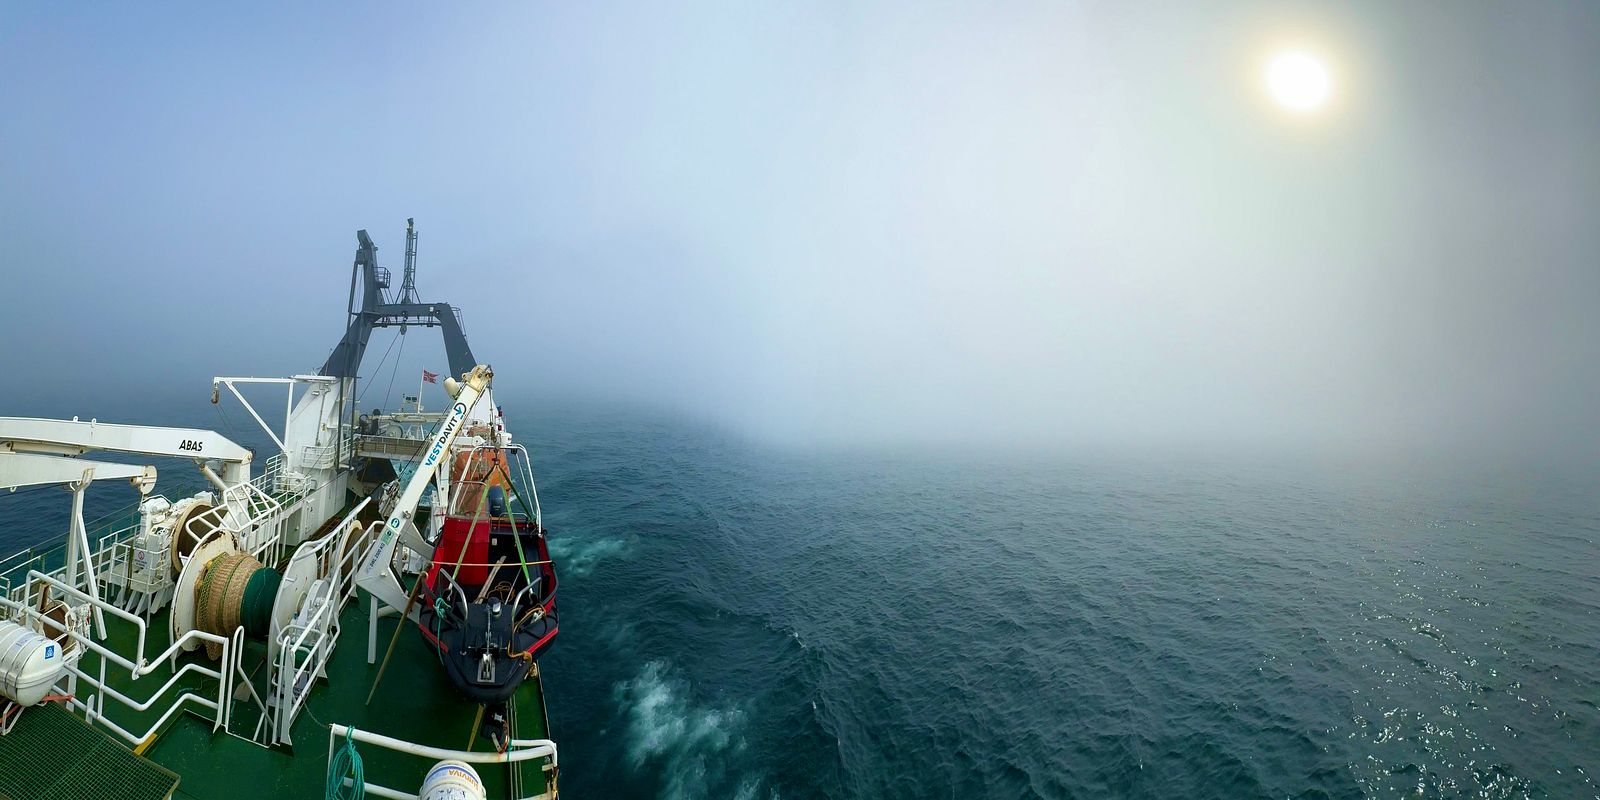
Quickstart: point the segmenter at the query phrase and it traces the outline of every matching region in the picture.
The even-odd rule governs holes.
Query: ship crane
[[[396,547],[401,543],[418,552],[430,552],[431,548],[412,521],[417,505],[439,469],[448,459],[450,445],[474,407],[488,390],[493,374],[487,366],[479,365],[463,375],[460,383],[448,378],[444,388],[453,395],[453,404],[424,450],[416,470],[399,495],[377,539],[364,556],[356,572],[356,583],[379,600],[397,610],[409,607],[408,597],[394,573],[391,562]]]
[[[99,595],[93,557],[83,514],[85,491],[96,478],[108,479],[125,478],[139,491],[141,499],[148,494],[156,482],[156,467],[103,462],[58,455],[16,452],[5,449],[7,442],[0,442],[0,488],[13,491],[24,486],[63,484],[72,492],[72,504],[65,558],[65,583],[75,588],[80,588],[98,601]],[[105,634],[103,618],[97,607],[94,614],[97,631],[103,638]]]
[[[78,458],[86,453],[96,451],[163,457],[194,459],[208,479],[220,488],[249,479],[251,452],[211,430],[131,425],[24,417],[0,417],[0,488],[9,489],[41,484],[65,484],[73,496],[66,555],[66,582],[99,600],[98,583],[83,513],[85,491],[94,479],[128,478],[143,498],[156,483],[156,468]],[[206,465],[207,459],[222,462],[222,477]],[[104,637],[104,620],[95,608],[97,632]]]
[[[102,423],[95,420],[88,421],[17,417],[0,417],[0,452],[21,454],[28,453],[61,456],[78,456],[94,451],[190,459],[201,465],[208,479],[222,489],[229,485],[249,480],[252,455],[250,451],[214,431],[199,429]],[[203,466],[208,459],[221,462],[223,472],[221,477]]]

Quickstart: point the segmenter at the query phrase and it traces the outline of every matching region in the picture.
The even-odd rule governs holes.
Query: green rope
[[[258,638],[266,636],[269,632],[273,607],[282,578],[274,569],[263,567],[250,574],[242,600],[240,619],[248,635]]]
[[[510,517],[513,540],[518,554],[521,570],[523,574],[526,585],[531,586],[533,582],[529,572],[526,557],[520,539],[520,534],[517,529],[514,517]]]
[[[436,596],[434,606],[433,632],[436,639],[442,643],[442,624],[450,609],[449,602],[442,596]],[[444,648],[434,648],[441,663],[444,663]]]
[[[354,745],[353,728],[347,728],[344,745],[331,756],[325,795],[325,800],[364,800],[364,774],[362,760]],[[348,792],[342,783],[348,774],[353,783]]]
[[[457,560],[451,572],[452,581],[456,580],[471,542],[472,537],[479,522],[483,519],[483,515],[486,508],[487,489],[481,495],[477,510],[469,527]]]

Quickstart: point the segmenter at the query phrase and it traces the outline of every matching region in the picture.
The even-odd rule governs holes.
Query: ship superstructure
[[[0,488],[58,484],[71,490],[70,530],[0,561],[0,797],[145,796],[264,797],[348,796],[423,797],[452,788],[466,797],[554,798],[558,755],[550,739],[537,660],[556,636],[555,579],[527,450],[514,442],[492,393],[493,371],[475,360],[452,305],[420,302],[415,285],[415,229],[408,219],[405,281],[393,294],[369,234],[358,231],[345,334],[318,373],[281,378],[216,377],[211,402],[237,402],[259,426],[275,451],[258,465],[255,453],[213,430],[0,417]],[[375,328],[439,327],[449,363],[445,409],[425,413],[417,396],[408,411],[360,410],[358,369]],[[194,462],[208,490],[180,497],[161,496],[150,458],[182,458]],[[92,481],[130,481],[133,507],[89,523],[84,503]],[[284,393],[281,425],[246,399],[241,386],[276,384]],[[106,794],[106,771],[113,763],[127,783]],[[60,754],[64,741],[81,741],[79,758]]]

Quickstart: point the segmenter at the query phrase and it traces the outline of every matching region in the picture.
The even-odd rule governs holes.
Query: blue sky
[[[1597,12],[1581,4],[1505,8],[1425,4],[696,3],[229,6],[7,5],[0,22],[0,268],[9,287],[0,368],[16,388],[37,377],[69,413],[93,414],[108,392],[207,391],[211,374],[286,374],[314,369],[338,337],[355,229],[367,227],[398,274],[406,216],[419,220],[422,294],[463,306],[469,338],[513,393],[656,404],[776,441],[1252,444],[1388,448],[1487,446],[1543,452],[1590,449],[1600,344],[1590,307],[1600,295],[1592,209],[1600,206]],[[1259,60],[1285,42],[1326,53],[1335,79],[1335,104],[1317,120],[1289,120],[1261,100]],[[408,338],[404,373],[443,365],[432,337]]]

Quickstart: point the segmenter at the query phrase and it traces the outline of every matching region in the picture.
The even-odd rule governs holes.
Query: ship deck
[[[133,749],[181,777],[174,796],[199,798],[318,797],[326,790],[329,743],[328,724],[337,723],[427,746],[488,751],[492,746],[472,729],[478,707],[458,695],[448,682],[436,656],[413,629],[402,633],[371,706],[364,702],[380,665],[366,663],[369,602],[362,592],[340,614],[341,638],[327,665],[327,680],[316,682],[292,730],[294,747],[266,748],[223,730],[213,732],[211,720],[187,711],[175,714],[153,739]],[[475,764],[491,798],[543,796],[553,787],[542,758],[518,764]],[[414,793],[433,760],[357,743],[367,780]],[[548,738],[541,681],[535,671],[524,684],[512,708],[515,739]],[[106,675],[111,686],[133,698],[147,699],[172,677],[164,669],[133,682],[126,671],[108,664]],[[137,712],[115,703],[108,704],[107,717],[128,730],[145,730],[171,702],[165,697],[146,712]],[[265,643],[247,641],[245,661],[257,693],[265,697]],[[106,616],[109,643],[118,653],[135,651],[135,626]],[[216,679],[189,673],[171,690],[215,699],[218,689]],[[159,653],[168,646],[167,611],[150,617],[145,653]],[[235,701],[232,731],[248,737],[259,717],[253,700]],[[378,659],[380,664],[399,617],[391,615],[378,620]],[[94,675],[100,667],[98,655],[87,653],[79,668]],[[185,657],[184,662],[206,659],[202,649]]]
[[[160,800],[171,796],[180,779],[171,771],[133,753],[104,731],[96,730],[58,704],[46,704],[25,713],[10,733],[0,737],[0,762],[9,766],[0,772],[0,797],[48,800],[97,800],[114,796],[126,800]]]

